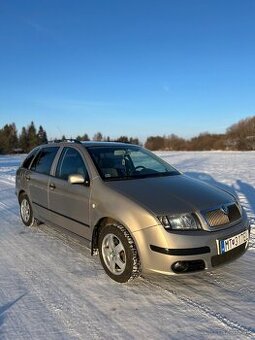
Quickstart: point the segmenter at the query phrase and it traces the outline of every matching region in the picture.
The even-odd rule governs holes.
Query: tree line
[[[40,124],[38,131],[33,122],[26,127],[22,127],[21,133],[19,135],[15,123],[10,124],[6,124],[0,131],[0,154],[19,153],[24,152],[28,152],[32,149],[38,145],[46,143],[48,141],[46,132]]]
[[[22,127],[21,131],[22,132],[18,133],[15,123],[8,124],[4,125],[4,127],[0,129],[0,154],[23,153],[27,153],[35,147],[42,144],[48,143],[47,133],[44,128],[40,125],[38,130],[35,126],[34,122],[32,122],[26,127]],[[97,132],[93,137],[92,140],[97,141],[103,141],[110,142],[112,141],[128,143],[140,145],[141,144],[138,138],[129,137],[125,136],[121,136],[115,139],[112,139],[108,136],[103,136],[101,132]],[[82,141],[89,141],[90,139],[87,133],[73,138]],[[59,139],[63,141],[67,139],[64,134],[61,139]],[[57,139],[53,139],[52,142],[60,140]]]
[[[166,136],[152,136],[148,137],[145,143],[145,147],[153,151],[158,150],[188,151],[226,150],[238,150],[242,151],[251,150],[255,150],[255,116],[238,121],[240,122],[234,124],[228,128],[224,134],[212,134],[208,132],[202,133],[190,139],[185,139],[173,134]]]
[[[146,140],[145,147],[153,151],[158,150],[189,151],[218,150],[255,150],[255,115],[239,121],[228,128],[224,134],[212,134],[208,132],[202,133],[190,139],[185,139],[174,134],[171,134],[167,136],[149,136]],[[21,132],[18,133],[15,123],[7,124],[2,128],[0,130],[0,154],[21,153],[26,153],[37,146],[48,142],[47,133],[41,124],[37,130],[33,121],[26,127],[22,127]],[[138,138],[129,137],[124,135],[114,139],[110,138],[110,136],[103,136],[102,132],[97,132],[91,139],[95,141],[104,141],[109,142],[114,141],[142,145]],[[89,141],[90,138],[86,132],[82,135],[78,135],[75,139],[82,141]],[[67,138],[63,135],[61,140],[65,140]]]

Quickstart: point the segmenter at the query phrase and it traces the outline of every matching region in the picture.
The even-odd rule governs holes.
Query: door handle
[[[54,183],[50,183],[49,187],[50,187],[51,190],[54,190],[56,187]]]
[[[25,175],[25,178],[28,182],[30,180],[30,176],[29,175]]]

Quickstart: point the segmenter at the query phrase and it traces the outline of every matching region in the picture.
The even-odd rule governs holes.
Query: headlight
[[[159,219],[164,228],[168,230],[196,230],[201,229],[201,226],[197,218],[194,214],[181,214],[183,215],[173,216],[160,216]]]

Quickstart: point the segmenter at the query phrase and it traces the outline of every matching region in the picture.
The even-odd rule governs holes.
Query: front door
[[[90,187],[83,184],[72,184],[68,182],[68,176],[74,174],[79,174],[84,176],[84,178],[88,178],[88,175],[85,163],[79,151],[72,147],[65,147],[62,151],[56,168],[55,175],[50,178],[49,185],[49,208],[52,214],[51,218],[52,222],[69,230],[89,240],[91,239],[91,231],[89,225],[89,207]]]

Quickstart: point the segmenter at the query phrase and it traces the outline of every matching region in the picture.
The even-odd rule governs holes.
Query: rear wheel
[[[114,280],[120,283],[126,282],[136,278],[140,275],[141,269],[138,253],[134,242],[128,231],[121,225],[114,225],[110,224],[105,226],[101,231],[99,237],[99,253],[101,262],[107,274]]]
[[[19,200],[20,204],[20,215],[23,223],[27,226],[36,226],[40,223],[39,222],[38,220],[34,218],[33,210],[30,202],[28,196],[24,193],[22,194],[21,195]]]

